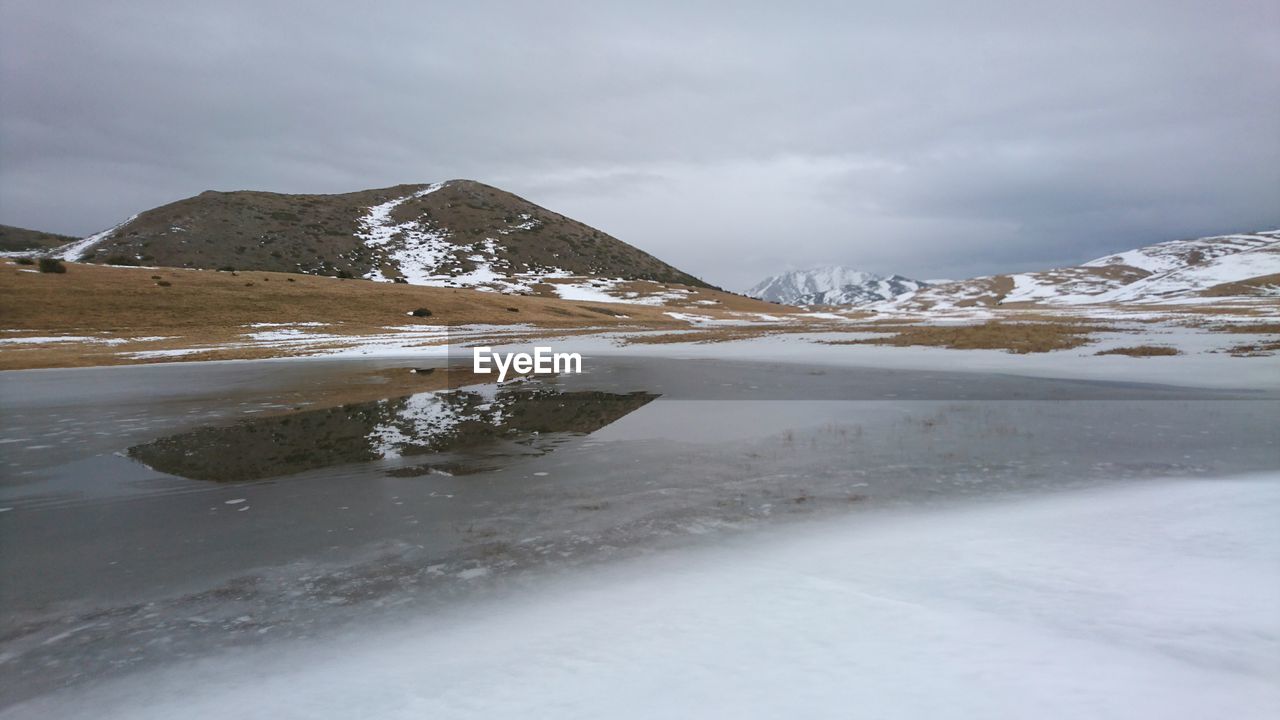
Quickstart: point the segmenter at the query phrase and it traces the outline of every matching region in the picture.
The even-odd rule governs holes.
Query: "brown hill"
[[[75,241],[77,238],[7,225],[0,225],[0,252],[42,251],[57,247]]]
[[[652,281],[707,287],[705,283],[614,237],[499,189],[470,180],[455,180],[432,185],[406,185],[334,195],[289,195],[256,191],[207,192],[141,213],[92,239],[73,244],[59,254],[66,259],[97,263],[219,269],[248,269],[401,281],[415,284],[463,287],[497,283],[496,289],[520,291],[543,277],[588,276]]]

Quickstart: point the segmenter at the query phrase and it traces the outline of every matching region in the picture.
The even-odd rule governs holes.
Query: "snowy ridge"
[[[1154,302],[1199,294],[1220,286],[1266,276],[1280,274],[1280,241],[1273,241],[1269,244],[1231,254],[1222,254],[1198,263],[1155,274],[1108,293],[1101,299],[1105,301]],[[1280,295],[1280,281],[1274,280],[1261,286],[1257,294]]]
[[[1116,265],[1123,265],[1147,271],[1153,274],[1165,273],[1196,265],[1225,256],[1274,246],[1280,239],[1280,229],[1253,234],[1237,234],[1166,242],[1107,256],[1083,263],[1081,267],[1104,267]]]
[[[1216,294],[1280,295],[1280,282],[1261,282],[1249,291],[1228,286],[1280,273],[1280,229],[1256,233],[1227,235],[1161,243],[1095,259],[1077,266],[1033,272],[981,277],[933,286],[878,304],[877,309],[939,309],[1011,303],[1039,303],[1053,305],[1082,305],[1120,302],[1142,304],[1188,301],[1210,291]]]
[[[797,306],[828,305],[854,305],[887,300],[926,287],[926,283],[898,275],[884,276],[839,266],[825,266],[807,270],[793,271],[770,277],[748,290],[747,295],[768,301]]]
[[[72,262],[78,261],[85,255],[87,251],[107,238],[117,230],[136,219],[139,215],[135,214],[124,221],[112,227],[78,241],[59,247],[52,253],[52,257]]]

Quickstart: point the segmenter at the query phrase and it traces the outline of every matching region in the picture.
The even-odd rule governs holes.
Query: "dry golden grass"
[[[12,329],[79,331],[171,330],[234,326],[250,322],[283,323],[317,321],[375,327],[412,322],[405,314],[419,306],[431,309],[430,324],[532,324],[569,327],[588,321],[598,323],[625,313],[633,321],[677,324],[663,312],[671,308],[615,303],[583,302],[456,289],[380,283],[296,274],[242,271],[237,273],[171,268],[124,268],[70,263],[64,276],[21,271],[27,269],[9,261],[0,266],[0,290],[6,299],[0,311],[5,327]],[[688,311],[716,316],[723,311],[788,313],[796,310],[715,290],[670,286],[690,291],[689,300],[716,300],[717,306],[683,307]],[[651,283],[635,283],[651,289],[661,287]]]
[[[0,263],[0,321],[10,338],[22,335],[91,335],[99,339],[165,336],[165,340],[130,344],[129,351],[209,347],[205,351],[151,361],[243,359],[286,356],[300,351],[268,347],[219,347],[244,342],[247,324],[325,322],[324,334],[372,336],[395,326],[528,325],[538,329],[524,339],[623,328],[682,328],[688,325],[663,314],[673,308],[630,304],[568,301],[556,298],[505,295],[465,289],[426,287],[294,274],[242,271],[237,273],[173,268],[125,268],[69,263],[67,274],[41,274],[12,262]],[[120,347],[65,342],[23,347],[6,347],[0,355],[0,369],[83,366],[140,362],[119,355]],[[715,300],[718,305],[683,307],[679,309],[715,317],[731,312],[795,312],[785,308],[709,289],[690,288],[689,300]],[[413,317],[407,314],[421,307],[431,311],[430,317]],[[651,290],[663,287],[652,283],[637,283]]]
[[[468,345],[529,342],[550,337],[605,332],[638,332],[624,342],[642,344],[727,342],[783,333],[883,333],[886,337],[826,342],[830,344],[871,344],[1002,350],[1029,353],[1075,348],[1087,343],[1091,332],[1116,330],[1104,321],[1090,320],[1085,309],[1062,317],[1041,306],[992,308],[999,318],[979,325],[920,326],[908,318],[842,312],[847,321],[804,317],[799,310],[713,290],[634,281],[620,288],[643,297],[684,289],[683,299],[666,306],[570,301],[548,296],[517,296],[463,289],[424,287],[292,274],[241,271],[237,273],[167,268],[123,268],[69,263],[67,274],[41,274],[11,262],[0,262],[0,325],[10,331],[3,336],[82,335],[97,339],[162,337],[120,345],[68,342],[20,346],[0,344],[0,369],[280,357],[348,346],[358,337],[374,336],[408,326],[428,328],[463,325],[528,326],[528,330],[465,338]],[[1229,333],[1280,334],[1274,313],[1254,303],[1162,307],[1177,322]],[[304,350],[250,341],[251,323],[300,323],[325,322],[315,333],[351,337],[350,341],[317,339]],[[692,326],[665,314],[673,310],[715,318],[751,321],[751,325]],[[197,349],[188,355],[135,359],[127,352]],[[1267,353],[1277,349],[1268,343],[1232,348],[1234,354]],[[788,323],[767,323],[744,312],[790,318]],[[1257,318],[1249,324],[1225,324],[1222,316]],[[442,344],[446,338],[424,334],[419,344]],[[431,310],[429,318],[408,316],[417,307]],[[542,292],[555,295],[549,283]]]
[[[236,328],[251,322],[289,323],[319,321],[365,329],[417,323],[436,325],[525,323],[570,327],[586,322],[607,323],[611,318],[588,308],[599,303],[583,303],[446,288],[425,287],[282,273],[103,267],[84,264],[68,264],[68,273],[61,275],[21,272],[17,265],[0,265],[0,293],[4,294],[3,323],[6,328],[42,331],[173,332],[207,332],[221,328]],[[635,320],[671,323],[658,307],[624,306]],[[433,311],[429,318],[412,318],[406,314],[421,306]],[[171,283],[167,288],[157,284],[159,280]]]
[[[1095,355],[1103,356],[1108,355],[1121,355],[1135,357],[1174,356],[1182,354],[1177,348],[1165,346],[1143,345],[1135,346],[1114,348],[1097,352]]]
[[[742,340],[787,332],[806,332],[812,329],[805,326],[795,327],[773,326],[732,326],[673,333],[632,335],[624,340],[625,344],[715,343]]]
[[[929,346],[956,349],[997,349],[1019,354],[1045,352],[1074,348],[1086,344],[1090,332],[1109,329],[1069,322],[1048,322],[1042,323],[989,321],[978,325],[944,326],[908,326],[891,328],[895,334],[888,337],[843,341],[829,341],[829,344],[876,344],[898,346]],[[881,325],[876,331],[886,330]]]

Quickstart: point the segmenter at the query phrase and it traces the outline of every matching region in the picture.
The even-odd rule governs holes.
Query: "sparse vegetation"
[[[35,260],[30,257],[19,257],[15,259],[16,263],[20,265],[31,266],[35,264]]]
[[[1227,349],[1226,352],[1236,357],[1255,357],[1270,356],[1280,351],[1280,340],[1275,340],[1257,343],[1243,344],[1237,345]]]
[[[625,315],[625,313],[612,309],[599,307],[582,305],[580,308],[592,312],[613,317],[617,317]]]
[[[1207,329],[1216,332],[1239,334],[1280,334],[1280,322],[1252,322],[1248,323],[1227,323],[1208,326]]]
[[[845,341],[832,341],[828,344],[875,344],[899,346],[932,346],[956,349],[986,349],[1003,350],[1018,354],[1047,352],[1075,348],[1088,343],[1088,334],[1105,328],[1067,322],[1024,323],[989,321],[978,325],[946,326],[907,326],[896,330],[896,334],[887,337]]]

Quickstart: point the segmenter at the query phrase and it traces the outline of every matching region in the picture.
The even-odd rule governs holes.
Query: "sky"
[[[506,2],[121,2],[0,0],[0,223],[80,236],[103,229],[137,212],[210,189],[330,193],[462,177],[487,182],[601,229],[720,286],[740,290],[775,272],[826,264],[922,278],[956,278],[1074,263],[1151,242],[1280,226],[1280,3],[1258,1],[1004,2]]]

